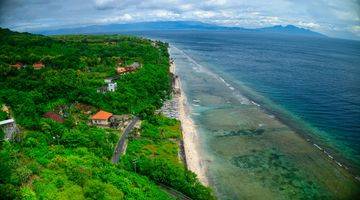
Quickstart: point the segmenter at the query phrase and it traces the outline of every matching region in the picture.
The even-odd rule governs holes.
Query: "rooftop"
[[[14,119],[8,119],[6,120],[0,121],[0,125],[11,124],[9,123],[14,123]]]
[[[129,67],[117,67],[116,70],[118,74],[120,74],[128,72],[133,71],[133,69]]]
[[[19,69],[24,66],[24,64],[20,62],[16,62],[16,64],[12,65],[11,66],[15,68]]]
[[[59,115],[53,112],[48,112],[43,115],[45,118],[49,118],[60,123],[63,123],[64,121],[64,119]]]
[[[105,111],[100,110],[100,111],[96,113],[96,114],[91,117],[91,119],[96,120],[108,120],[112,115],[113,117],[113,114]]]
[[[33,68],[36,69],[40,69],[44,67],[44,64],[41,62],[37,62],[33,64]]]

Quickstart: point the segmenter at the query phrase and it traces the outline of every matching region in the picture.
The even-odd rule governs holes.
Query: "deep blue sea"
[[[348,153],[356,157],[359,162],[360,154],[360,42],[356,41],[327,38],[317,38],[270,34],[231,32],[187,31],[169,32],[156,32],[148,33],[144,35],[163,39],[177,46],[190,55],[199,62],[207,63],[213,69],[237,80],[284,108],[322,132],[323,136],[327,137],[333,145],[339,146],[346,145]]]
[[[136,34],[169,42],[182,52],[191,58],[191,60],[219,75],[236,87],[247,89],[242,91],[247,97],[260,104],[267,111],[273,114],[280,120],[300,134],[304,134],[306,138],[313,136],[327,151],[344,158],[352,163],[353,167],[360,169],[360,42],[347,40],[328,38],[319,38],[259,33],[225,32],[215,31],[156,31]],[[225,199],[229,197],[225,195]]]

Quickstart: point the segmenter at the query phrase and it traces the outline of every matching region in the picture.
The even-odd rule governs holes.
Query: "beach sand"
[[[193,121],[190,116],[189,109],[187,104],[187,100],[185,94],[182,89],[180,80],[178,78],[175,83],[175,89],[179,89],[181,92],[174,97],[178,100],[178,105],[179,119],[181,122],[182,133],[183,135],[184,149],[186,157],[187,168],[196,174],[198,178],[204,185],[208,185],[208,180],[206,174],[206,169],[201,158],[199,144],[200,146],[200,142],[198,137],[198,133],[195,125]],[[170,72],[175,73],[176,66],[174,62],[170,67]]]

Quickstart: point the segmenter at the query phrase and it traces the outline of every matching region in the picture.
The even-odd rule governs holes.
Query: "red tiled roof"
[[[33,64],[33,68],[36,69],[40,69],[44,67],[45,65],[41,62],[37,62]]]
[[[100,111],[96,113],[96,114],[91,117],[91,119],[96,120],[107,120],[114,114],[104,111],[100,110]]]
[[[53,112],[48,112],[43,115],[45,118],[49,118],[55,121],[62,123],[64,122],[64,119],[59,115]]]
[[[16,64],[10,66],[17,68],[18,69],[19,69],[24,66],[24,64],[20,62],[16,62]]]
[[[117,67],[116,70],[117,73],[120,74],[121,74],[134,71],[135,69],[131,67]]]

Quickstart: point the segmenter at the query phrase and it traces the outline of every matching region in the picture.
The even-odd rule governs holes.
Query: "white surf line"
[[[186,58],[187,59],[194,64],[200,69],[198,70],[208,74],[224,83],[226,86],[230,88],[230,87],[234,89],[231,85],[226,82],[221,76],[216,74],[205,68],[205,67],[198,63],[192,58],[183,51],[179,49],[173,45],[170,46],[177,50],[185,56]],[[346,171],[348,168],[336,160],[335,160],[333,156],[324,150],[318,145],[314,143],[313,144],[313,145],[325,154],[339,166],[344,168]],[[248,102],[259,107],[260,107],[260,105],[251,100],[248,99],[244,97],[240,94],[235,94],[239,99],[240,97],[240,102],[243,104],[249,104],[245,102]],[[360,177],[356,176],[354,176],[355,179],[359,181],[360,181]],[[269,117],[273,118],[276,116],[272,115],[269,115]],[[309,139],[306,140],[311,143],[311,140]]]
[[[200,64],[187,54],[182,50],[178,48],[173,45],[170,46],[178,51],[187,59],[192,63],[197,66],[200,71],[212,76],[213,77],[222,82],[227,86],[232,86],[226,82],[222,77],[217,74],[214,73],[206,68],[202,65]]]
[[[310,138],[307,138],[306,141],[313,144],[313,146],[314,146],[327,156],[333,163],[346,170],[347,171],[349,171],[349,168],[345,165],[342,163],[338,161],[328,152],[323,148],[321,147],[317,144],[312,142]],[[354,174],[353,174],[349,172],[352,177],[357,181],[360,182],[360,177],[358,175]]]
[[[314,143],[312,144],[320,150],[322,150],[322,148],[316,144]]]
[[[327,157],[331,160],[337,165],[340,167],[344,168],[346,170],[350,169],[349,168],[335,159],[334,158],[332,155],[323,148],[318,145],[319,144],[313,143],[312,142],[313,146],[314,146],[326,155],[327,155]],[[356,180],[360,181],[360,178],[357,176],[353,176]],[[309,139],[307,139],[305,140],[311,143],[311,140]]]
[[[252,104],[257,106],[260,107],[260,105],[250,100],[237,91],[235,89],[232,85],[227,82],[226,82],[224,78],[208,69],[202,65],[200,64],[187,54],[182,50],[178,48],[173,45],[171,45],[171,48],[173,48],[180,52],[181,54],[193,64],[197,67],[199,72],[202,72],[207,74],[222,82],[232,91],[233,91],[233,95],[234,95],[237,97],[241,104],[246,104],[244,105]]]
[[[255,102],[251,100],[251,103],[259,107],[261,106]]]

